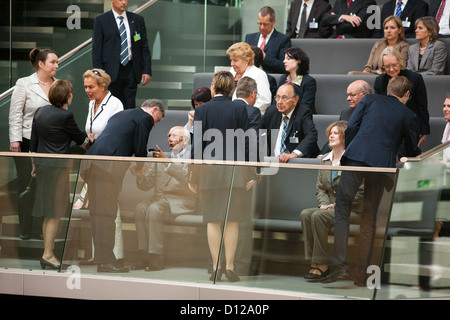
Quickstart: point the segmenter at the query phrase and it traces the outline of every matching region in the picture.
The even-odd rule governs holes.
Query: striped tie
[[[119,28],[120,35],[121,39],[121,47],[120,60],[122,65],[124,66],[128,63],[129,59],[128,46],[126,29],[123,20],[123,16],[119,16],[120,21]]]
[[[403,3],[401,2],[403,1],[399,1],[397,4],[397,9],[396,7],[395,15],[396,17],[400,17],[402,13],[402,11],[401,7]]]
[[[285,144],[287,128],[288,119],[290,119],[286,116],[284,116],[283,119],[283,127],[282,131],[281,140],[280,155],[286,152],[286,142]]]

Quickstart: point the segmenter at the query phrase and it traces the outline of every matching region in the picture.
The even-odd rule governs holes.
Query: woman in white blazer
[[[11,99],[9,117],[9,128],[10,152],[29,152],[32,124],[33,118],[37,109],[42,106],[49,105],[48,92],[50,87],[55,80],[55,76],[58,69],[58,57],[53,50],[43,49],[43,50],[35,48],[29,54],[30,61],[35,71],[32,75],[18,79],[15,86]],[[19,198],[18,208],[19,222],[19,231],[21,239],[28,239],[32,236],[40,237],[42,230],[42,222],[36,222],[33,227],[31,214],[34,200],[34,189],[31,174],[32,167],[30,158],[22,157],[14,157],[17,172],[18,188],[18,195],[22,194],[30,183],[31,191]]]
[[[445,43],[438,40],[439,28],[437,21],[432,16],[428,16],[417,19],[415,24],[416,30],[416,38],[419,42],[409,47],[408,56],[407,69],[420,73],[428,75],[441,75],[445,73],[447,57],[447,51]]]
[[[255,54],[250,45],[244,42],[238,42],[229,47],[226,53],[230,56],[231,64],[232,68],[229,70],[235,78],[236,83],[241,78],[246,76],[255,80],[257,84],[257,98],[254,106],[260,109],[261,114],[264,115],[265,111],[272,101],[272,94],[270,90],[270,86],[267,75],[263,70],[254,65],[254,58]],[[236,96],[234,92],[232,99],[236,99]]]

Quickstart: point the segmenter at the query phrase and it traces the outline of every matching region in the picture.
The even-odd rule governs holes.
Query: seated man
[[[244,41],[250,45],[254,45],[260,48],[263,52],[264,58],[263,57],[262,68],[268,73],[284,73],[284,53],[291,45],[291,39],[282,33],[277,31],[274,27],[275,23],[276,23],[275,12],[273,8],[265,6],[259,11],[258,20],[259,32],[247,34]]]
[[[289,83],[285,83],[278,89],[276,99],[276,106],[273,105],[269,107],[264,115],[261,119],[261,129],[267,129],[267,141],[268,155],[278,157],[279,162],[285,163],[293,158],[302,157],[313,158],[319,154],[319,149],[317,144],[318,134],[317,130],[313,121],[311,109],[303,105],[299,104],[299,98],[295,84]]]
[[[331,35],[332,31],[331,27],[328,25],[323,25],[322,18],[326,13],[331,11],[332,8],[328,1],[322,0],[294,0],[291,4],[287,19],[287,24],[286,35],[291,38],[327,38]]]
[[[323,16],[323,24],[331,26],[334,30],[333,34],[330,38],[370,38],[372,33],[367,25],[367,21],[371,14],[368,6],[376,6],[377,4],[375,0],[354,0],[350,2],[349,0],[336,0],[336,1],[331,12],[327,13]]]
[[[145,165],[143,169],[137,170],[133,165],[130,169],[132,174],[136,176],[136,181],[138,188],[146,191],[154,188],[154,194],[149,199],[139,203],[136,207],[135,212],[135,221],[138,238],[138,247],[141,258],[139,262],[131,267],[132,270],[139,270],[152,271],[164,269],[163,256],[163,223],[168,221],[173,217],[180,214],[188,213],[194,210],[196,203],[196,195],[188,188],[188,165],[184,163],[169,163],[154,163]],[[168,142],[172,158],[181,158],[190,159],[189,148],[190,133],[183,127],[173,127],[168,134]],[[152,156],[160,158],[167,156],[160,150],[159,152],[154,151]]]

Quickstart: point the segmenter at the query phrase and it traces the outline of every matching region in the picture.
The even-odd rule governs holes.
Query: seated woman
[[[407,61],[407,68],[416,72],[428,75],[443,75],[446,67],[447,51],[445,43],[438,40],[439,26],[435,18],[428,16],[417,19],[415,24],[416,30],[416,37],[418,43],[411,45],[409,49],[409,57]]]
[[[347,74],[354,75],[376,75],[381,73],[379,63],[379,61],[381,54],[385,48],[391,46],[395,48],[400,52],[403,59],[407,62],[409,45],[405,40],[404,29],[400,17],[390,16],[384,20],[383,24],[384,36],[384,40],[377,41],[372,48],[368,61],[362,72],[358,71],[351,71]]]
[[[316,198],[320,207],[304,209],[300,215],[305,242],[304,241],[306,259],[312,260],[309,272],[305,275],[305,279],[313,281],[319,281],[325,277],[329,272],[328,266],[331,260],[331,253],[328,248],[328,235],[330,230],[334,224],[334,213],[337,187],[340,179],[340,171],[323,169],[318,171]],[[345,131],[347,127],[347,121],[343,120],[339,120],[329,125],[326,130],[330,147],[332,151],[324,155],[321,161],[322,164],[336,166],[340,165],[340,159],[345,150]],[[363,188],[361,186],[356,195],[353,205],[352,216],[362,213],[363,201]]]
[[[232,67],[230,71],[234,77],[235,83],[242,77],[247,76],[255,80],[257,84],[258,95],[255,103],[255,107],[259,108],[263,116],[265,111],[272,101],[272,95],[267,75],[263,70],[254,65],[254,60],[255,54],[250,45],[244,42],[238,42],[229,47],[226,53],[229,55]],[[237,97],[233,94],[233,100]]]
[[[316,80],[308,74],[310,61],[309,58],[302,49],[295,47],[286,49],[284,62],[286,74],[281,76],[279,80],[278,87],[285,83],[292,83],[296,84],[299,98],[299,103],[309,107],[315,114],[315,97],[317,89]]]

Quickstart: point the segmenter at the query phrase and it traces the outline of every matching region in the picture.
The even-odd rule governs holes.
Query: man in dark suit
[[[439,25],[439,38],[450,38],[450,1],[436,0],[428,0],[429,8],[428,16],[430,16],[435,18]]]
[[[414,113],[405,106],[409,96],[412,85],[406,77],[400,76],[391,80],[388,86],[388,95],[384,96],[371,94],[364,96],[348,122],[348,126],[345,133],[346,149],[341,159],[341,164],[345,166],[379,167],[390,168],[396,168],[398,151],[402,141],[404,139],[408,156],[416,156],[421,153],[417,146],[417,138],[415,132],[411,127],[415,117]],[[333,264],[332,271],[321,282],[328,283],[349,277],[346,261],[349,220],[352,203],[358,188],[364,178],[364,209],[361,217],[358,262],[354,277],[354,283],[359,286],[366,285],[365,277],[370,261],[375,231],[377,212],[385,187],[388,191],[392,186],[393,178],[383,173],[343,170],[337,193],[335,213]]]
[[[274,27],[276,22],[275,11],[270,7],[265,6],[259,11],[258,20],[259,32],[247,34],[245,38],[246,43],[257,46],[262,49],[264,56],[262,66],[264,71],[268,73],[284,73],[284,51],[291,46],[291,39],[284,34],[277,31]]]
[[[323,18],[323,24],[333,27],[334,31],[331,38],[366,38],[371,37],[372,33],[367,25],[367,21],[370,15],[370,9],[368,13],[368,7],[377,5],[375,0],[354,0],[350,2],[347,0],[336,0],[336,1],[331,12],[325,14]]]
[[[348,121],[353,113],[355,109],[363,97],[367,94],[371,94],[372,90],[370,86],[366,81],[362,80],[356,80],[349,85],[347,89],[346,96],[347,94],[347,100],[349,107],[342,110],[340,115],[339,120],[344,120]],[[320,155],[323,155],[331,151],[327,141],[321,150]]]
[[[117,263],[113,251],[115,240],[115,220],[118,208],[117,203],[122,184],[123,178],[130,165],[129,161],[113,161],[91,160],[84,161],[81,170],[82,177],[87,183],[89,187],[89,206],[92,234],[95,251],[95,260],[98,272],[125,272],[130,271]],[[155,124],[164,117],[164,108],[162,102],[156,99],[145,101],[140,108],[125,110],[117,113],[111,117],[105,128],[85,155],[113,156],[132,157],[147,157],[147,144],[150,132]],[[140,162],[137,166],[139,170],[144,163]]]
[[[278,88],[276,99],[277,105],[269,107],[264,115],[261,119],[262,129],[267,129],[267,147],[268,155],[278,157],[280,162],[286,162],[293,158],[300,157],[312,158],[318,156],[319,150],[317,145],[318,133],[313,121],[311,109],[303,105],[299,104],[299,98],[295,84],[287,83]]]
[[[323,0],[294,0],[291,4],[287,19],[287,24],[286,35],[291,38],[327,38],[331,36],[332,32],[331,25],[323,26],[322,19],[325,13],[330,12],[332,8],[330,4]],[[303,16],[304,14],[304,24],[302,23]]]
[[[144,20],[142,16],[126,11],[128,0],[110,0],[112,5],[112,10],[104,13],[96,17],[94,24],[92,47],[92,59],[94,68],[100,68],[106,71],[110,76],[112,81],[109,87],[110,92],[122,101],[124,109],[135,108],[135,100],[138,84],[146,85],[151,79],[151,56],[147,39],[147,34]]]
[[[425,1],[421,0],[410,0],[404,1],[394,0],[390,0],[383,4],[381,11],[381,25],[386,18],[392,15],[396,15],[402,20],[402,24],[404,29],[406,38],[415,38],[415,21],[419,18],[428,15],[428,5]],[[373,36],[375,38],[382,38],[385,32],[381,29],[375,29]]]

